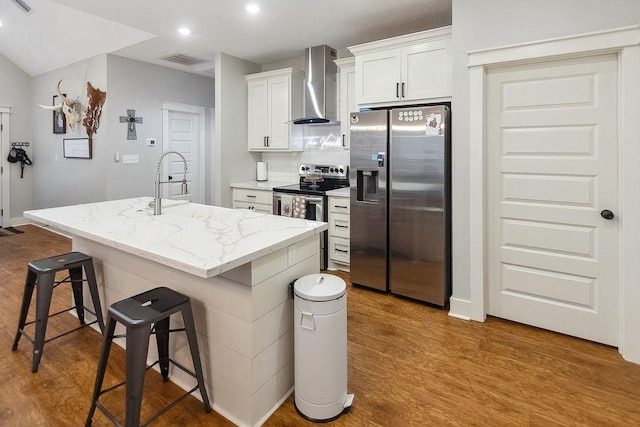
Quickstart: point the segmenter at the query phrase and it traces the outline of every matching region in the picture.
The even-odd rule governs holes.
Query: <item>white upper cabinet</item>
[[[253,151],[302,151],[302,139],[294,137],[291,120],[303,116],[303,73],[289,68],[250,75],[245,76],[248,84],[248,150]]]
[[[440,28],[350,47],[349,50],[356,56],[355,67],[356,101],[359,106],[378,105],[398,105],[426,101],[441,101],[450,99],[452,92],[451,27]]]
[[[339,117],[341,125],[341,131],[343,142],[343,148],[350,149],[349,124],[350,126],[350,113],[359,110],[356,102],[355,87],[355,58],[351,57],[333,61],[338,65],[340,72],[340,78]]]

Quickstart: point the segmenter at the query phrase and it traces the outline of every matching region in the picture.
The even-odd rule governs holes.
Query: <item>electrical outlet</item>
[[[296,260],[296,246],[295,244],[287,247],[287,261],[288,267],[289,267],[295,264]]]
[[[129,155],[122,155],[122,160],[123,164],[135,164],[139,163],[139,156],[136,154],[133,154]]]
[[[149,147],[155,147],[156,145],[156,139],[154,138],[147,138],[146,141],[146,145]]]

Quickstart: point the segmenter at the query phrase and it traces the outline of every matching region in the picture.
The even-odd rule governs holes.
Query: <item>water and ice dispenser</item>
[[[372,169],[356,169],[356,197],[358,201],[373,203],[378,203],[379,201],[380,181],[379,183],[380,175],[378,169]],[[373,154],[371,160],[377,161],[378,168],[384,168],[385,164],[386,152],[379,152],[377,155]]]

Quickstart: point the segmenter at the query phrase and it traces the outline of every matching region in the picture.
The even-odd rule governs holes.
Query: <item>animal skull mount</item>
[[[72,130],[75,129],[76,124],[81,121],[81,114],[77,110],[78,104],[79,106],[79,101],[70,99],[62,94],[60,90],[60,84],[62,80],[60,80],[57,86],[57,93],[62,102],[61,104],[52,106],[46,106],[38,104],[43,109],[51,111],[57,111],[61,109],[64,115],[65,115],[66,121]]]

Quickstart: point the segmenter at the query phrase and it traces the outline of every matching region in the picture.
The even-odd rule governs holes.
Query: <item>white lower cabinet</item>
[[[350,257],[350,199],[343,197],[329,197],[329,205],[328,222],[329,228],[328,269],[349,271]]]
[[[272,205],[273,202],[272,191],[268,190],[259,190],[235,188],[233,190],[233,209],[247,209],[271,214],[273,212]]]

